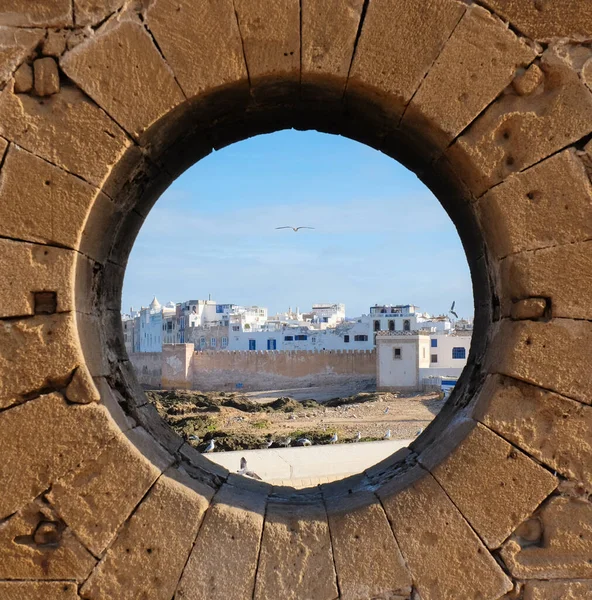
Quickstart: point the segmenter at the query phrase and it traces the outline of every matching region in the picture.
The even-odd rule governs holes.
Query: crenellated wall
[[[249,391],[350,383],[376,383],[376,364],[375,351],[328,351],[310,352],[304,351],[284,352],[276,351],[194,352],[190,355],[188,349],[190,344],[165,345],[163,353],[145,353],[131,354],[130,358],[140,382],[145,387],[162,388],[190,388],[204,390],[228,390],[238,388]]]

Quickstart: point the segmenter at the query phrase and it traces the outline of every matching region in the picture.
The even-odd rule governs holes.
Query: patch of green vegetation
[[[263,429],[268,428],[271,424],[271,422],[267,420],[260,420],[262,421],[251,422],[252,427],[259,429]]]

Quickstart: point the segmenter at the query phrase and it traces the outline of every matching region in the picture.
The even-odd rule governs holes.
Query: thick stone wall
[[[592,596],[592,369],[592,47],[592,6],[589,0],[154,0],[139,2],[123,0],[0,0],[0,597],[4,599],[289,600],[302,599],[543,600],[584,599]],[[467,366],[444,409],[409,449],[350,479],[299,492],[245,479],[213,465],[167,427],[140,391],[125,350],[120,317],[122,285],[130,249],[149,209],[175,177],[206,154],[247,137],[286,128],[311,129],[344,135],[378,149],[412,169],[437,196],[457,227],[471,271],[475,301],[475,335]]]
[[[193,357],[193,388],[202,390],[235,389],[237,384],[242,384],[241,388],[246,391],[298,388],[316,385],[328,385],[352,383],[373,385],[376,381],[376,363],[374,351],[331,351],[309,352],[302,351],[286,352],[246,351],[242,352],[196,352]]]
[[[155,352],[153,353],[133,353],[129,354],[130,361],[134,368],[139,382],[144,387],[150,389],[159,389],[162,385],[162,352]]]

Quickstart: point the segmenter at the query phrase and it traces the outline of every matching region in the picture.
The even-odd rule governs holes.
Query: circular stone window
[[[574,41],[591,37],[592,12],[582,0],[560,12],[547,5],[518,6],[487,0],[488,9],[474,3],[444,0],[427,5],[373,0],[352,2],[224,0],[196,5],[193,0],[157,0],[145,6],[115,4],[114,13],[78,0],[0,11],[6,39],[0,74],[0,226],[3,272],[0,342],[0,434],[4,441],[0,511],[0,596],[8,598],[309,598],[320,599],[381,597],[422,598],[583,597],[590,592],[591,455],[590,374],[584,349],[592,343],[590,288],[591,189],[589,136],[592,128],[591,49]],[[177,175],[209,152],[250,136],[289,128],[337,133],[376,148],[413,170],[439,199],[458,229],[468,260],[475,292],[475,341],[458,388],[432,425],[407,450],[352,478],[300,492],[251,481],[215,467],[165,427],[139,389],[125,352],[120,323],[120,294],[127,257],[140,226],[155,200]]]

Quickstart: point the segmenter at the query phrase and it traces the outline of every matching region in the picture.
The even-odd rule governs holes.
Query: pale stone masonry
[[[185,599],[195,597],[231,600],[331,600],[375,597],[402,600],[582,600],[592,593],[591,479],[592,335],[592,142],[592,7],[589,0],[557,2],[506,0],[369,0],[156,0],[145,2],[74,0],[0,0],[0,557],[1,600]],[[344,135],[377,148],[414,171],[438,197],[459,231],[475,287],[475,334],[468,363],[447,405],[410,448],[349,479],[302,491],[251,481],[214,464],[166,427],[140,390],[121,336],[120,303],[125,266],[135,237],[155,201],[180,172],[209,153],[251,136],[286,128],[311,129]],[[171,366],[172,376],[190,374],[187,359]]]

